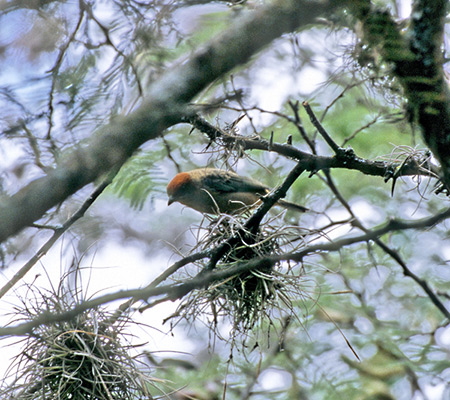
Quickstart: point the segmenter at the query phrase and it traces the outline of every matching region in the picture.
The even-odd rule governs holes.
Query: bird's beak
[[[173,203],[174,203],[175,200],[171,197],[169,197],[167,205],[169,206]]]

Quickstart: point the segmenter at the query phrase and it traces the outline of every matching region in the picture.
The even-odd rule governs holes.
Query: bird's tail
[[[307,208],[297,204],[285,200],[279,199],[281,200],[278,200],[277,204],[287,209],[292,210],[298,212],[306,212],[311,210]]]

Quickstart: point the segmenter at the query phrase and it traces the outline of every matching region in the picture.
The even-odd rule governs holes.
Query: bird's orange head
[[[186,195],[193,189],[193,185],[192,178],[190,174],[186,172],[181,172],[176,175],[171,181],[168,185],[166,190],[169,197],[168,206],[174,202],[178,201]]]

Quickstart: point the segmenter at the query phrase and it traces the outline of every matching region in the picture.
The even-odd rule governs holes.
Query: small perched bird
[[[221,213],[235,214],[244,208],[259,203],[261,197],[266,195],[270,190],[267,186],[253,179],[241,176],[235,173],[219,169],[207,168],[203,168],[185,172],[178,173],[167,186],[167,193],[169,197],[168,205],[178,202],[202,213],[216,214]],[[275,204],[298,212],[304,212],[309,210],[302,206],[281,199]]]

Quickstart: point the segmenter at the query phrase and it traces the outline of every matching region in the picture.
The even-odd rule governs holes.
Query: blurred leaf
[[[160,190],[161,183],[163,179],[163,175],[159,168],[155,164],[153,157],[148,154],[140,154],[130,159],[121,169],[119,173],[115,178],[110,189],[130,202],[130,206],[137,209],[142,209],[145,203],[154,192]]]

